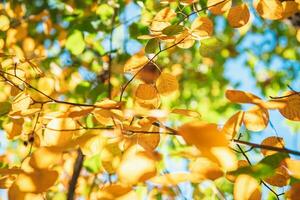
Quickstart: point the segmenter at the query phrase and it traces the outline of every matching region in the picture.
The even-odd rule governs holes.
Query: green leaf
[[[237,176],[241,174],[246,174],[250,175],[255,178],[260,179],[262,179],[273,175],[275,171],[270,166],[263,164],[257,164],[257,165],[242,167],[234,171],[227,173],[231,175]]]
[[[222,45],[221,41],[216,38],[210,38],[201,41],[200,51],[200,55],[204,56],[205,57],[214,57],[216,53],[222,49]]]
[[[0,102],[0,115],[4,115],[10,111],[11,109],[11,104],[8,102]]]
[[[95,155],[89,158],[85,159],[83,166],[84,164],[84,166],[87,170],[88,171],[92,173],[97,173],[101,171],[101,161],[100,154],[96,154],[98,155]]]
[[[85,48],[85,44],[83,36],[81,32],[77,30],[75,30],[67,39],[66,44],[66,48],[71,51],[72,54],[77,55],[81,54],[84,50]]]
[[[162,33],[168,36],[173,36],[178,34],[182,32],[183,30],[184,32],[184,26],[180,25],[171,25],[167,27],[162,30]]]
[[[284,159],[288,157],[288,154],[282,153],[277,153],[272,155],[264,157],[260,162],[254,165],[250,166],[242,167],[234,171],[227,173],[236,176],[242,174],[246,174],[250,175],[255,178],[259,179],[263,179],[271,176],[274,175],[276,169],[280,164],[280,162]]]
[[[289,157],[289,155],[285,153],[275,153],[277,154],[273,154],[269,156],[267,156],[260,161],[259,163],[267,165],[275,169],[276,168],[280,165],[280,162],[284,159]]]
[[[151,53],[155,53],[159,46],[159,41],[155,38],[151,39],[147,42],[147,43],[145,47],[145,52],[150,54]]]

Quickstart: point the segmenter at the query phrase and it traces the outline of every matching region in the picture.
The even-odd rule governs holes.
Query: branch
[[[78,178],[83,165],[84,155],[83,155],[81,150],[79,149],[77,150],[78,154],[78,155],[75,162],[74,167],[73,174],[71,179],[69,183],[69,188],[67,196],[67,200],[73,200],[74,198],[75,191],[77,183]]]
[[[251,147],[256,148],[265,149],[279,152],[286,153],[287,153],[300,156],[300,152],[298,151],[293,150],[285,148],[286,147],[277,147],[266,145],[258,144],[245,141],[238,140],[234,139],[233,142],[240,144],[251,146]]]

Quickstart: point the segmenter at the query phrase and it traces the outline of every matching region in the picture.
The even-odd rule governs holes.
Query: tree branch
[[[265,149],[274,151],[279,152],[292,154],[300,156],[300,152],[298,151],[293,150],[285,148],[286,147],[277,147],[266,145],[258,144],[245,141],[241,141],[241,140],[234,139],[233,142],[240,144],[251,146],[251,147],[256,148]]]
[[[78,155],[75,162],[74,167],[73,174],[71,179],[69,183],[69,187],[67,196],[67,200],[73,200],[75,195],[75,191],[79,175],[83,165],[84,156],[81,150],[79,149],[77,150],[78,154]]]

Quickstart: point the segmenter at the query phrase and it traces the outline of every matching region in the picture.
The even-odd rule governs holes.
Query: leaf
[[[49,146],[63,146],[70,142],[73,136],[73,135],[77,133],[76,129],[78,128],[76,122],[71,118],[55,118],[50,121],[47,125],[44,134],[44,139],[45,143]]]
[[[265,138],[262,142],[261,145],[265,145],[275,147],[284,148],[284,143],[283,138],[274,136],[273,136]],[[267,156],[272,155],[276,153],[276,151],[269,150],[265,149],[261,149],[261,153],[265,156]]]
[[[200,121],[193,121],[195,122],[190,122],[183,125],[178,129],[179,134],[181,135],[188,144],[194,144],[201,152],[201,149],[205,149],[217,146],[222,146],[227,147],[228,143],[226,138],[225,135],[220,133],[216,124],[208,123]]]
[[[231,118],[228,119],[223,127],[222,132],[226,135],[228,139],[233,139],[235,136],[239,131],[243,121],[244,113],[243,111],[238,111],[238,112],[234,114]]]
[[[213,33],[214,27],[213,23],[209,18],[205,17],[198,17],[193,21],[191,26],[192,34],[195,38],[196,39],[201,39],[203,37],[207,37],[212,35]]]
[[[283,8],[281,2],[278,0],[257,0],[255,1],[254,2],[254,7],[261,17],[266,19],[275,20],[281,19],[283,16],[282,17],[283,12]]]
[[[247,6],[248,5],[244,3],[237,6],[230,8],[227,18],[230,25],[231,26],[234,28],[238,28],[243,26],[247,24],[250,18],[250,14],[249,10]]]
[[[291,91],[290,91],[285,95],[289,95],[289,96],[282,99],[286,103],[283,108],[280,108],[279,110],[282,115],[286,118],[293,121],[300,121],[300,95]]]
[[[263,102],[260,98],[255,95],[251,93],[238,90],[226,90],[226,91],[225,95],[227,99],[234,103],[244,103],[259,104]]]
[[[156,168],[155,161],[151,156],[144,151],[137,150],[137,146],[132,146],[132,147],[128,149],[124,155],[123,154],[122,160],[117,170],[117,175],[122,183],[130,185],[134,185],[138,183],[139,182],[143,182],[149,179],[154,176],[155,176],[156,172]]]
[[[273,154],[265,157],[258,163],[260,164],[264,164],[269,166],[273,168],[274,169],[278,167],[282,161],[284,159],[288,157],[289,157],[289,155],[285,153],[275,153],[277,154]]]
[[[129,193],[132,189],[131,187],[124,185],[123,185],[119,183],[115,183],[104,186],[99,192],[99,196],[96,196],[101,199],[106,199],[110,200],[115,199],[119,199],[120,197],[120,200],[122,199],[122,197]]]
[[[261,199],[260,185],[257,180],[250,176],[245,174],[242,174],[238,176],[234,184],[234,199],[237,200],[247,200],[251,199],[252,200],[256,200]]]
[[[185,172],[179,172],[177,173],[171,173],[165,174],[158,176],[156,176],[152,178],[149,180],[151,183],[160,185],[165,186],[174,186],[180,183],[194,181],[196,177],[193,176],[193,174]]]
[[[298,12],[299,12],[300,8],[299,7],[299,3],[292,1],[285,1],[281,2],[283,9],[283,15],[282,13],[283,17],[281,18],[287,18],[291,16],[292,16]]]
[[[268,110],[265,109],[258,106],[254,106],[249,109],[249,110],[244,112],[243,122],[248,130],[257,132],[260,131],[264,130],[267,126],[269,122],[269,115]]]
[[[215,15],[220,15],[224,13],[230,9],[232,4],[232,1],[230,0],[207,0],[207,6],[209,11]]]
[[[232,170],[236,169],[237,165],[237,160],[235,155],[228,147],[228,142],[225,135],[219,130],[216,124],[212,124],[200,121],[193,121],[195,122],[190,122],[183,125],[179,127],[178,132],[189,145],[195,145],[201,152],[203,156],[209,158],[211,161],[219,163],[225,170]]]
[[[144,54],[145,53],[139,52],[141,53],[138,53],[134,55],[128,60],[127,61],[124,66],[124,72],[135,72],[139,70],[150,61],[148,59]]]
[[[162,30],[170,25],[170,21],[174,18],[176,17],[176,12],[171,9],[168,7],[165,8],[161,10],[157,13],[152,21],[150,26],[150,30],[153,32],[161,32]]]
[[[201,40],[200,43],[201,44],[199,49],[200,53],[203,57],[212,57],[214,56],[216,52],[220,51],[223,47],[222,42],[218,39],[214,37],[210,38],[209,38]]]
[[[173,36],[178,34],[184,31],[185,29],[185,27],[181,25],[178,25],[174,24],[176,25],[171,25],[167,27],[162,30],[162,33],[168,36]]]
[[[15,182],[16,185],[21,192],[39,193],[46,192],[50,187],[54,185],[58,177],[58,172],[51,170],[44,169],[42,170],[35,170],[34,172],[26,173],[20,173]]]
[[[296,178],[300,179],[300,161],[298,160],[293,159],[289,158],[286,158],[285,161],[287,165],[287,168],[291,176],[295,177]]]
[[[4,15],[0,15],[0,30],[3,31],[7,31],[9,29],[10,25],[10,21],[8,17]]]
[[[77,55],[81,54],[84,50],[85,48],[85,44],[84,40],[83,35],[80,30],[74,30],[71,35],[69,35],[66,41],[66,48],[71,51],[72,54]]]
[[[148,84],[151,84],[155,82],[160,75],[159,67],[153,62],[148,62],[140,71],[138,75],[137,74],[137,78],[143,81]]]
[[[88,171],[91,173],[97,173],[101,172],[101,166],[102,168],[101,162],[101,158],[99,154],[98,154],[96,155],[95,155],[91,157],[85,159],[83,165],[87,170]]]
[[[150,39],[146,45],[145,48],[145,52],[149,54],[154,53],[155,53],[159,46],[159,42],[158,39],[154,38],[152,39]]]
[[[190,163],[189,168],[191,172],[194,176],[197,176],[202,179],[207,179],[214,180],[218,178],[223,176],[224,173],[223,172],[221,168],[215,163],[206,158],[202,158],[200,157]]]
[[[296,184],[292,184],[290,189],[285,193],[285,195],[287,198],[287,200],[297,200],[299,199],[300,191],[300,183],[294,183]]]
[[[62,149],[55,147],[40,147],[32,154],[30,158],[29,163],[33,168],[38,169],[47,169],[54,165],[59,163],[62,159]]]
[[[43,77],[38,80],[38,86],[37,86],[39,90],[43,92],[45,94],[49,96],[50,95],[55,91],[55,83],[54,79],[47,77]]]
[[[171,75],[173,74],[162,72],[156,82],[156,86],[158,91],[161,95],[169,95],[169,94],[174,92],[178,90],[179,86],[178,82],[175,76]]]
[[[0,102],[0,114],[1,116],[6,114],[10,111],[12,106],[11,103],[7,102]]]
[[[135,93],[135,97],[140,99],[143,100],[149,100],[156,99],[158,96],[156,88],[153,85],[149,84],[140,84],[136,90]]]
[[[27,110],[25,109],[29,108],[30,104],[31,104],[31,100],[30,96],[25,93],[26,92],[22,92],[18,94],[13,100],[12,107],[12,111],[17,112],[15,111]]]
[[[177,43],[177,47],[184,49],[187,49],[193,46],[195,42],[195,41],[192,37],[189,31],[187,30],[185,31],[184,31],[180,34],[176,36],[175,43],[176,45]]]
[[[186,116],[191,117],[201,117],[200,113],[199,113],[196,111],[191,110],[187,109],[174,109],[170,112],[172,113]]]
[[[272,176],[264,179],[264,181],[273,186],[282,187],[287,185],[290,177],[289,176],[288,172],[286,168],[286,166],[282,165],[275,170],[275,174]]]

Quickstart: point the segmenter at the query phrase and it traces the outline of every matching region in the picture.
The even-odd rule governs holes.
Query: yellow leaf
[[[234,103],[246,103],[259,104],[263,102],[260,98],[255,95],[251,93],[238,90],[226,90],[226,91],[225,95],[227,99]]]
[[[261,145],[265,145],[269,146],[282,148],[284,147],[284,143],[283,138],[274,136],[273,136],[265,138],[262,142]],[[277,153],[276,151],[269,150],[265,149],[261,149],[261,153],[265,156],[267,156]]]
[[[295,160],[290,158],[286,158],[285,161],[286,162],[288,171],[290,175],[296,178],[300,179],[300,162],[299,160]]]
[[[283,11],[282,18],[287,18],[295,14],[300,11],[300,7],[297,7],[300,5],[296,2],[292,1],[283,1],[282,3]]]
[[[55,147],[40,147],[31,155],[29,163],[33,168],[40,169],[47,169],[52,166],[59,163],[61,161],[62,157],[62,149]]]
[[[222,132],[226,135],[228,139],[233,139],[235,136],[239,131],[242,124],[244,113],[243,111],[238,111],[238,112],[234,114],[231,118],[228,119],[223,127]]]
[[[124,72],[130,72],[134,73],[141,69],[141,68],[149,62],[149,60],[145,55],[143,52],[140,52],[134,55],[128,60],[127,61],[124,66]]]
[[[153,85],[149,84],[140,84],[136,90],[135,92],[135,96],[140,99],[143,100],[151,100],[157,98],[157,91],[155,87]]]
[[[248,8],[246,4],[244,2],[243,4],[236,6],[232,7],[229,11],[227,18],[230,25],[231,26],[234,28],[238,28],[243,26],[247,24],[250,18],[250,13]]]
[[[197,17],[193,22],[191,26],[192,34],[197,39],[201,39],[203,37],[207,37],[212,35],[214,30],[214,26],[212,21],[207,17]]]
[[[9,188],[8,192],[8,196],[9,200],[44,200],[44,198],[42,194],[38,194],[25,192],[21,192],[16,184],[14,184]]]
[[[174,109],[170,112],[172,113],[186,116],[193,117],[199,117],[201,116],[200,113],[199,113],[196,111],[191,110],[187,109]]]
[[[296,34],[296,38],[298,41],[299,43],[300,41],[300,29],[298,29]]]
[[[269,122],[269,114],[267,109],[257,106],[254,106],[244,113],[243,122],[244,123],[246,128],[251,131],[256,131],[256,132],[264,130],[267,126]]]
[[[156,86],[158,91],[161,95],[169,95],[169,94],[174,92],[178,90],[179,86],[176,77],[171,74],[167,73],[161,73],[159,77],[156,82]]]
[[[180,34],[177,35],[175,41],[175,43],[178,45],[176,46],[183,49],[187,49],[193,46],[195,42],[195,41],[192,37],[188,30],[187,30],[185,31],[184,31]]]
[[[99,193],[99,197],[97,198],[102,199],[111,200],[116,199],[125,195],[129,193],[132,189],[131,187],[125,185],[117,184],[112,184],[102,187]]]
[[[9,29],[10,25],[10,22],[8,17],[4,15],[0,15],[0,29],[1,31],[5,31]]]
[[[15,119],[12,118],[12,122],[6,123],[8,124],[3,124],[3,127],[6,132],[8,136],[8,139],[12,139],[17,136],[18,136],[22,133],[24,120],[23,118]]]
[[[217,146],[222,146],[227,147],[228,143],[228,142],[224,134],[220,133],[216,124],[213,124],[200,121],[193,121],[195,122],[190,122],[183,125],[178,129],[179,134],[181,135],[188,144],[192,144],[196,146],[200,151],[204,149],[206,149]]]
[[[44,169],[45,170],[35,170],[34,172],[28,173],[20,173],[15,182],[16,185],[21,192],[41,193],[47,191],[50,187],[54,185],[58,177],[58,173],[56,171],[52,170],[48,170]]]
[[[104,109],[94,109],[93,114],[97,121],[102,124],[107,126],[110,125],[114,125],[114,120],[117,121],[117,120],[122,121],[123,117],[123,114],[121,110],[114,109],[110,110]]]
[[[22,92],[18,94],[14,99],[12,105],[12,111],[16,112],[17,111],[25,110],[29,107],[31,103],[31,99],[26,93]]]
[[[105,138],[100,136],[99,133],[99,131],[90,131],[75,139],[75,143],[78,144],[81,149],[83,154],[89,157],[95,155],[100,153],[98,152],[101,152],[105,144]]]
[[[148,154],[144,151],[138,150],[136,146],[132,146],[132,147],[128,149],[124,155],[123,154],[122,160],[117,171],[117,175],[121,182],[125,184],[131,185],[135,185],[139,182],[143,182],[149,179],[154,176],[155,176],[156,172],[156,167],[154,158],[150,155]]]
[[[171,24],[170,21],[174,18],[176,17],[176,12],[174,11],[168,7],[166,7],[158,12],[155,16],[150,26],[150,30],[154,32],[160,32],[165,28]]]
[[[49,96],[50,95],[55,91],[55,83],[54,79],[47,77],[41,77],[43,78],[39,78],[38,82],[38,86],[37,86],[39,90],[43,92],[45,94]]]
[[[44,139],[45,143],[49,146],[63,146],[70,142],[72,138],[78,131],[76,130],[78,127],[75,121],[71,118],[55,118],[50,121],[47,125],[44,134]]]
[[[283,16],[283,8],[281,2],[278,0],[257,0],[255,1],[254,2],[254,7],[261,17],[266,19],[275,20],[281,19]]]
[[[207,179],[214,180],[218,178],[223,176],[224,173],[220,167],[220,166],[206,158],[202,158],[200,157],[190,163],[189,168],[191,172],[194,176],[197,176],[203,179]]]
[[[173,186],[183,182],[194,182],[196,178],[193,174],[185,172],[179,172],[175,173],[171,173],[165,174],[151,178],[149,181],[154,184],[158,184],[164,186]]]
[[[224,13],[230,9],[232,4],[232,1],[230,0],[208,0],[207,3],[207,7],[209,7],[209,11],[210,11],[215,15],[220,15]]]
[[[115,172],[117,168],[120,164],[121,156],[122,153],[119,147],[119,143],[117,142],[113,142],[111,143],[107,143],[103,148],[100,155],[103,168],[109,173],[115,173]]]
[[[300,121],[300,95],[297,93],[295,93],[291,91],[286,94],[289,95],[289,96],[282,99],[280,100],[284,100],[286,103],[284,107],[279,109],[280,113],[286,118],[293,121]]]
[[[297,200],[299,199],[300,191],[300,183],[294,183],[291,187],[285,194],[287,198],[287,200]]]
[[[196,146],[201,152],[203,156],[209,158],[211,161],[219,163],[225,170],[232,170],[236,169],[237,165],[237,160],[235,155],[228,147],[228,142],[224,133],[219,130],[216,124],[211,124],[199,121],[190,122],[183,125],[178,129],[178,133],[183,137],[187,144],[192,144]]]
[[[260,185],[257,180],[250,176],[245,174],[240,174],[236,179],[234,186],[234,199],[237,200],[260,200],[261,198]]]

